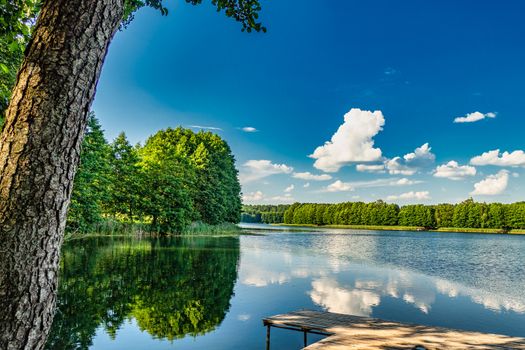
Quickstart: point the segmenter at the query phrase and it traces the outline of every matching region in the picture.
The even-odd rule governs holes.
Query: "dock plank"
[[[308,310],[301,310],[286,314],[276,315],[263,319],[264,325],[276,327],[286,327],[305,332],[314,331],[328,334],[327,338],[304,348],[304,350],[340,350],[345,349],[360,350],[385,349],[398,350],[413,349],[417,344],[429,350],[447,349],[454,350],[499,350],[516,349],[525,350],[525,338],[514,337],[502,335],[459,330],[437,327],[408,324],[371,318],[333,313]]]

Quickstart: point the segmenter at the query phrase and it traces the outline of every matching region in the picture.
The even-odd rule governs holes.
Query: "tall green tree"
[[[108,207],[108,211],[115,215],[119,214],[127,217],[128,221],[133,222],[133,217],[138,214],[140,199],[140,190],[142,186],[140,175],[139,157],[138,150],[130,144],[126,137],[125,133],[122,132],[111,144],[111,154],[110,158],[111,174],[111,184],[109,189],[110,199]]]
[[[145,214],[151,217],[151,223],[153,230],[165,233],[172,232],[182,232],[196,217],[192,195],[196,179],[195,170],[188,158],[177,150],[178,146],[176,142],[169,142],[169,133],[171,129],[167,131],[160,131],[148,139],[145,144],[140,150],[143,183],[142,202],[142,209]]]
[[[102,221],[103,206],[110,200],[109,188],[111,180],[110,175],[111,169],[109,160],[110,158],[110,148],[104,136],[100,123],[92,112],[88,120],[88,124],[81,151],[81,162],[75,178],[69,211],[67,225],[71,231],[87,232],[93,229],[96,224]]]

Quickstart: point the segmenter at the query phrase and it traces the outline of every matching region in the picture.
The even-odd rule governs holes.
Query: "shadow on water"
[[[98,328],[103,328],[113,340],[125,321],[133,319],[141,330],[147,332],[154,338],[172,340],[189,336],[202,335],[215,329],[223,320],[230,307],[239,261],[239,239],[234,237],[218,239],[202,237],[192,238],[177,237],[175,238],[135,240],[123,238],[95,238],[69,242],[63,249],[56,315],[47,344],[47,349],[86,349],[91,346]]]

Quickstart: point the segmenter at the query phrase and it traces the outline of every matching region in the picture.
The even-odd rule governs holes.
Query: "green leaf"
[[[5,64],[1,63],[0,64],[0,68],[3,72],[7,74],[9,73],[9,69]]]
[[[9,44],[9,51],[12,52],[20,51],[21,49],[19,43],[16,41],[14,41]]]

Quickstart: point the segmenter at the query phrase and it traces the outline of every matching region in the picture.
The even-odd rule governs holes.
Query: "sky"
[[[110,141],[123,130],[132,143],[142,143],[158,130],[177,126],[215,131],[231,145],[240,174],[244,202],[249,204],[307,202],[375,201],[379,199],[400,204],[458,202],[471,197],[479,201],[508,203],[525,200],[525,44],[524,1],[452,0],[429,1],[411,0],[398,1],[310,0],[262,1],[261,19],[268,33],[242,33],[239,24],[215,11],[208,1],[197,7],[175,0],[168,1],[169,15],[164,17],[150,8],[141,9],[127,29],[117,33],[110,47],[99,83],[93,108]]]

